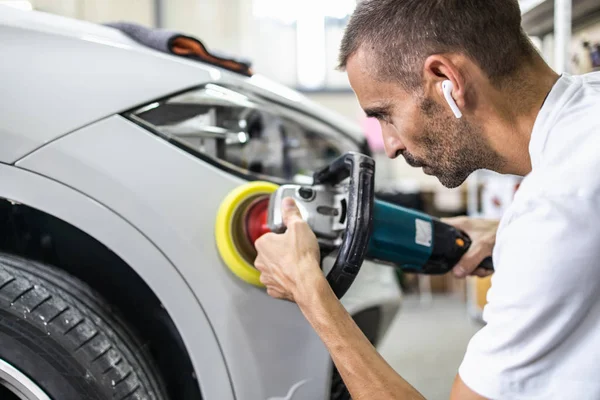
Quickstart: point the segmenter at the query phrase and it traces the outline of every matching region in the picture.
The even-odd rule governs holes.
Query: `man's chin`
[[[438,173],[430,168],[428,168],[428,171],[425,171],[425,168],[423,168],[424,173],[428,175],[435,176],[439,180],[441,184],[447,188],[452,189],[459,187],[463,184],[470,174],[458,176],[459,175],[453,175]]]
[[[458,187],[464,183],[467,179],[469,175],[463,177],[459,177],[455,175],[451,176],[442,174],[438,175],[439,174],[433,174],[440,182],[443,185],[449,189],[454,189]]]

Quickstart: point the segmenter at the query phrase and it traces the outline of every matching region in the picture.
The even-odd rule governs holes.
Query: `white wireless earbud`
[[[462,114],[455,101],[452,97],[453,83],[449,80],[445,80],[442,84],[443,93],[446,100],[449,106],[456,117],[457,118],[461,118]]]

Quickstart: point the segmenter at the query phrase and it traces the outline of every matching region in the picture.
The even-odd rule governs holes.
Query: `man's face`
[[[448,107],[418,93],[409,93],[399,84],[392,82],[380,82],[373,77],[373,69],[368,67],[369,58],[360,51],[348,60],[347,71],[351,85],[362,107],[368,116],[377,118],[381,124],[387,157],[394,158],[401,154],[410,166],[422,168],[426,174],[436,176],[444,186],[451,188],[461,185],[471,173],[480,168],[487,168],[496,156],[485,140],[482,128],[467,121],[464,116],[460,119],[455,118]]]

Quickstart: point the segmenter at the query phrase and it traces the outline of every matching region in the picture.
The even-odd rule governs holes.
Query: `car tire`
[[[29,379],[24,385],[37,385],[50,399],[63,400],[167,400],[163,384],[147,350],[106,301],[83,282],[56,268],[16,256],[0,253],[0,363],[10,370],[16,371]],[[0,367],[0,395],[10,393]],[[15,396],[8,399],[45,399],[41,396]]]

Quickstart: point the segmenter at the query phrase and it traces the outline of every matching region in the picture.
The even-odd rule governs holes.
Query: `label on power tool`
[[[415,241],[417,244],[428,247],[431,247],[432,243],[432,226],[431,222],[417,218],[415,221],[416,228]]]

